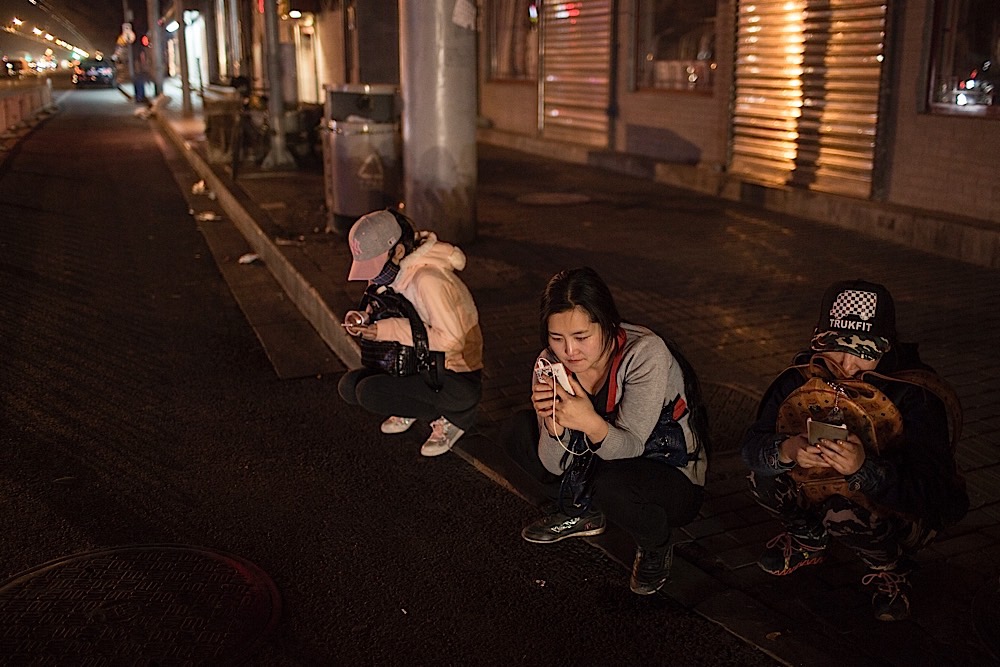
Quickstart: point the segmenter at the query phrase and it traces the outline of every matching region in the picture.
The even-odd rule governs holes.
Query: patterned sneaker
[[[910,613],[909,595],[911,591],[911,584],[908,577],[910,573],[903,568],[889,569],[876,569],[870,568],[868,573],[862,577],[862,584],[866,586],[874,586],[871,601],[875,618],[882,621],[894,621],[903,620],[909,617]]]
[[[409,429],[416,420],[415,418],[402,417],[396,416],[390,416],[381,424],[380,429],[382,433],[389,434],[395,434],[402,433]]]
[[[526,526],[521,533],[524,540],[534,543],[553,543],[571,537],[579,537],[599,535],[605,531],[606,524],[604,515],[596,510],[592,510],[579,517],[572,517],[560,512],[547,515]]]
[[[449,451],[457,440],[464,434],[463,430],[452,424],[446,418],[442,417],[431,423],[432,428],[432,432],[421,448],[420,453],[424,456],[431,457],[440,455]]]
[[[630,587],[632,592],[642,595],[647,595],[655,593],[669,580],[672,563],[673,551],[673,544],[660,548],[648,548],[638,547],[636,553],[630,580]]]
[[[826,539],[811,539],[792,535],[786,532],[778,535],[768,542],[763,553],[758,561],[759,567],[770,574],[778,576],[782,576],[790,574],[801,567],[822,563],[825,559]]]

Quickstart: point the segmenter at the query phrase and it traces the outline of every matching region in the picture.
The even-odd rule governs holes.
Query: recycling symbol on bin
[[[376,153],[372,153],[364,160],[357,171],[357,175],[361,185],[366,189],[371,190],[381,190],[384,182],[384,171],[382,162]]]

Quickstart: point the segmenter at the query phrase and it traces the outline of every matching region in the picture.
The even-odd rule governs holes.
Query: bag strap
[[[941,400],[946,409],[950,426],[951,440],[950,445],[954,450],[960,438],[963,425],[963,413],[959,397],[951,385],[935,372],[925,369],[909,369],[899,371],[891,375],[884,375],[871,370],[860,375],[863,380],[870,376],[884,380],[902,382],[916,386],[933,394]]]
[[[892,382],[902,382],[916,386],[933,394],[942,401],[946,408],[950,429],[950,446],[954,450],[960,438],[963,425],[963,413],[959,397],[952,386],[937,373],[926,369],[905,369],[888,375],[870,371],[863,372],[860,377],[865,382],[869,377]],[[807,363],[789,366],[782,374],[791,369],[798,370],[804,378],[819,377],[827,378],[831,375],[822,365],[816,362],[817,355],[813,355]]]
[[[417,367],[426,384],[435,391],[439,391],[442,387],[438,372],[438,366],[430,349],[428,333],[425,325],[417,313],[412,303],[404,295],[387,287],[385,291],[391,293],[398,301],[400,308],[410,322],[412,339],[417,361]]]

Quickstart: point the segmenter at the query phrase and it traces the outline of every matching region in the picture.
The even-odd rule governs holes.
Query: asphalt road
[[[629,593],[625,569],[579,540],[547,547],[524,543],[517,533],[536,511],[452,454],[428,460],[417,453],[427,426],[397,437],[378,434],[379,418],[347,407],[336,396],[338,373],[280,381],[197,227],[151,128],[116,90],[57,91],[61,110],[24,139],[0,169],[0,505],[0,581],[51,560],[87,551],[125,545],[186,544],[235,554],[267,571],[282,595],[281,619],[248,663],[253,665],[434,664],[611,665],[774,665],[773,659],[663,596],[642,597]],[[98,656],[62,656],[70,662]]]

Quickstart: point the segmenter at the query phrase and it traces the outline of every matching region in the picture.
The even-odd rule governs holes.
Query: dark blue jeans
[[[136,72],[133,77],[134,97],[136,103],[143,103],[147,102],[146,88],[150,78],[145,74],[140,72]]]

